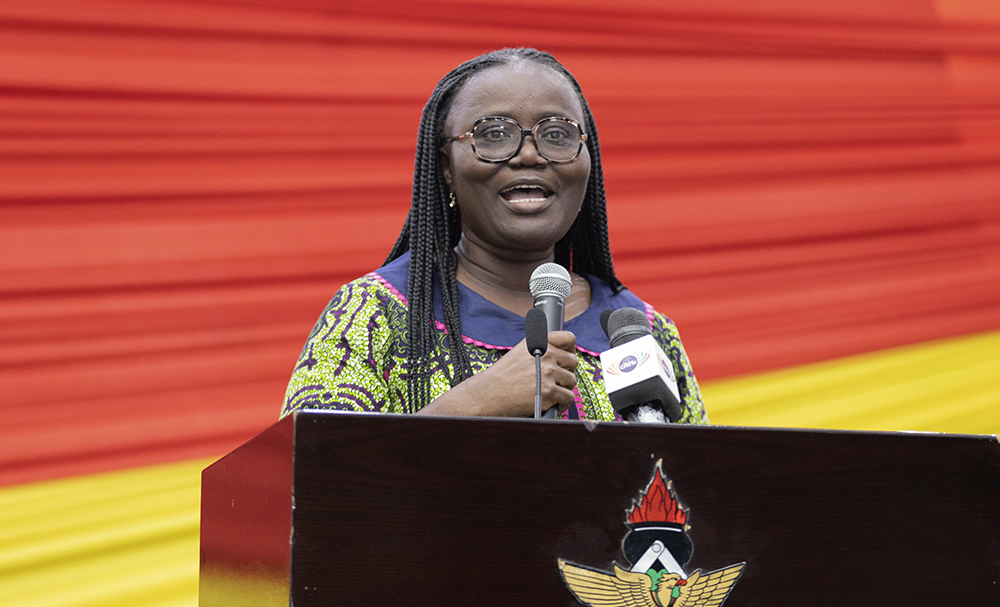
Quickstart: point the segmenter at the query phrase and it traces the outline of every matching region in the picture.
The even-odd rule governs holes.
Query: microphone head
[[[569,272],[559,264],[553,263],[544,263],[534,270],[529,281],[529,288],[532,295],[536,300],[543,296],[555,296],[564,301],[570,294],[572,287],[572,282]]]
[[[609,317],[614,313],[614,309],[606,309],[601,312],[600,317],[600,324],[604,332],[609,338],[610,341],[611,332],[609,331],[608,324]]]
[[[607,323],[610,345],[615,347],[641,337],[652,333],[646,314],[634,308],[620,308],[610,314]]]
[[[548,335],[546,314],[539,308],[532,308],[526,313],[525,322],[526,345],[530,355],[544,355],[547,349],[547,339]]]

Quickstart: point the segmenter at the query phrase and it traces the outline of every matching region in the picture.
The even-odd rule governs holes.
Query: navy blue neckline
[[[525,338],[525,318],[491,302],[463,284],[458,284],[462,331],[465,336],[488,345],[501,348],[511,348]],[[600,315],[603,310],[631,307],[646,313],[646,304],[626,289],[615,294],[606,282],[596,277],[584,274],[591,287],[591,303],[586,311],[565,323],[565,329],[575,334],[577,346],[592,352],[600,353],[611,347],[608,339],[600,325]],[[375,272],[405,297],[408,293],[409,251]],[[434,284],[434,317],[443,324],[444,318],[440,282],[435,275]]]

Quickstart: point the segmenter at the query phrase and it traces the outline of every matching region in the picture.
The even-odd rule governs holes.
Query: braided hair
[[[549,54],[530,48],[508,48],[482,55],[460,65],[441,79],[424,108],[418,133],[411,208],[402,230],[385,264],[410,251],[409,270],[407,336],[407,410],[412,413],[429,403],[431,374],[438,368],[444,371],[452,387],[472,376],[471,359],[462,335],[459,307],[455,249],[461,234],[460,210],[449,206],[450,190],[445,180],[440,160],[440,150],[446,140],[444,125],[455,97],[471,76],[490,68],[527,60],[552,68],[564,76],[574,89],[583,108],[587,147],[591,158],[591,171],[581,210],[568,232],[555,246],[555,262],[579,273],[588,273],[602,279],[618,292],[624,287],[615,276],[609,245],[605,193],[598,136],[594,119],[578,83],[571,73]],[[445,323],[453,371],[449,373],[447,361],[435,359],[435,335],[433,301],[434,278],[440,280]]]

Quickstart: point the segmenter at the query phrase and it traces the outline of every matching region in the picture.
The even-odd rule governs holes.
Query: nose
[[[517,154],[507,162],[514,166],[526,166],[543,165],[547,164],[547,160],[540,154],[535,143],[534,137],[530,129],[524,129],[522,136],[522,141],[521,146]]]

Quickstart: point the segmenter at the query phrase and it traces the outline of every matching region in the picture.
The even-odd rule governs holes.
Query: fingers
[[[549,385],[571,391],[576,385],[576,378],[573,370],[564,367],[560,365],[543,365],[542,370],[542,380],[543,386]]]
[[[575,354],[575,336],[572,332],[566,331],[554,331],[548,333],[548,340],[550,348],[554,348]]]
[[[578,365],[575,347],[575,335],[567,331],[555,331],[548,334],[550,347],[542,358],[543,409],[549,406],[558,406],[560,411],[565,411],[567,407],[574,402],[574,395],[573,390],[576,386],[575,371]]]
[[[576,397],[572,389],[576,387],[576,376],[573,371],[560,365],[547,364],[542,366],[542,411],[556,406],[560,412],[565,411],[575,401]],[[572,357],[572,367],[576,368],[576,357]],[[571,357],[569,353],[563,352],[563,357]]]
[[[526,342],[522,341],[501,358],[498,362],[455,387],[449,392],[464,391],[463,401],[475,403],[476,414],[502,416],[531,416],[534,410],[535,367],[534,358],[527,351]],[[550,346],[541,358],[542,411],[555,406],[562,412],[575,402],[576,370],[578,364],[575,347],[575,336],[570,332],[562,331],[549,333]],[[446,408],[439,411],[446,415]]]
[[[560,413],[566,411],[575,401],[575,396],[572,390],[550,383],[548,384],[543,384],[541,398],[541,407],[542,411],[555,407]]]
[[[560,368],[569,371],[571,375],[576,369],[578,365],[578,361],[575,350],[567,351],[557,347],[551,347],[542,358],[543,366],[547,364],[554,364]]]

